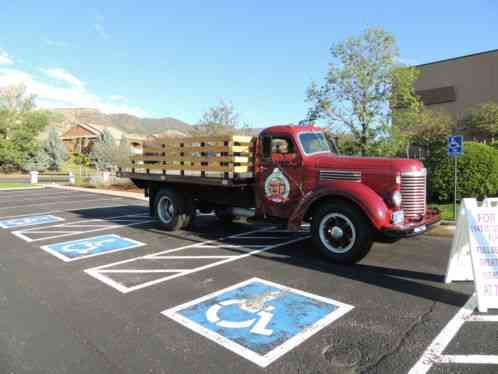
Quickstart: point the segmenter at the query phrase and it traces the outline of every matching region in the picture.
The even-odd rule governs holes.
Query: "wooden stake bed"
[[[152,178],[156,180],[169,180],[174,179],[178,181],[179,178],[169,178],[169,176],[184,177],[197,177],[208,179],[218,179],[236,181],[249,180],[254,177],[253,167],[255,138],[247,136],[226,135],[228,136],[199,137],[172,139],[157,145],[149,147],[144,147],[143,154],[132,156],[130,165],[122,166],[120,170],[121,175],[136,179],[146,179],[151,180],[152,176],[166,178]]]

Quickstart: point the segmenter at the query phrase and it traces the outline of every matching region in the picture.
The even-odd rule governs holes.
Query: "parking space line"
[[[218,266],[241,259],[266,251],[308,239],[310,236],[304,236],[287,240],[283,242],[265,246],[240,255],[227,256],[217,261],[204,265],[185,270],[171,275],[148,281],[143,282],[132,286],[127,286],[105,275],[105,270],[112,270],[108,268],[139,261],[156,260],[160,260],[160,257],[167,257],[167,259],[180,259],[187,256],[163,256],[163,255],[187,249],[194,249],[208,244],[217,243],[222,250],[224,244],[219,242],[225,240],[242,238],[246,235],[251,235],[260,232],[265,232],[271,230],[271,227],[234,235],[219,239],[216,241],[212,240],[201,243],[193,244],[134,258],[99,266],[85,270],[86,273],[93,277],[123,293],[127,293],[135,291],[174,279]],[[155,269],[140,269],[146,273],[153,273]],[[188,256],[194,258],[206,257],[215,258],[214,256],[204,256]],[[120,273],[120,269],[115,269],[114,275]],[[256,237],[264,241],[264,236]],[[239,248],[244,248],[244,245],[240,245]],[[202,249],[207,247],[200,247]]]
[[[17,206],[0,207],[0,210],[12,209],[23,208],[30,208],[36,206],[48,205],[52,205],[56,204],[60,205],[68,203],[73,203],[74,205],[74,201],[55,201],[53,202],[45,203],[29,204]],[[119,200],[123,199],[118,197],[116,198],[95,199],[85,200],[83,200],[83,202],[107,201],[112,200]],[[82,201],[78,201],[79,203],[82,202]]]
[[[102,270],[99,272],[104,273],[155,273],[172,273],[188,271],[188,269],[150,269],[146,270],[134,269],[120,269],[118,270],[112,269],[108,270]]]
[[[83,234],[88,233],[139,225],[156,221],[147,214],[130,214],[119,216],[93,219],[78,221],[55,225],[47,226],[42,229],[33,228],[29,229],[13,231],[12,234],[28,242],[33,242],[58,238],[63,237]],[[32,236],[42,234],[58,234],[39,237],[32,237]],[[74,228],[81,229],[79,230],[74,230]],[[86,224],[82,224],[82,222],[86,222]]]
[[[100,208],[110,208],[127,207],[130,205],[123,205],[121,204],[117,205],[114,204],[110,205],[96,205],[87,207],[79,208],[75,208],[61,209],[42,212],[28,213],[16,215],[5,216],[1,216],[0,219],[19,218],[24,217],[31,216],[34,214],[41,215],[57,213],[69,212],[78,211],[82,211]],[[145,207],[145,205],[136,205],[141,207]]]
[[[0,203],[7,201],[11,201],[12,198],[17,197],[17,198],[22,197],[22,201],[26,201],[42,199],[46,197],[51,198],[58,197],[61,195],[65,195],[63,196],[74,194],[73,192],[67,192],[63,191],[65,192],[53,193],[55,192],[50,193],[36,194],[28,194],[6,195],[1,195],[0,193]]]
[[[408,374],[424,374],[428,372],[434,364],[491,364],[498,365],[498,355],[478,355],[474,354],[466,355],[447,355],[443,353],[446,348],[462,327],[465,322],[493,322],[498,320],[496,315],[492,316],[472,315],[477,306],[477,298],[475,292],[468,300],[464,306],[460,309],[428,347],[417,362],[411,369]]]
[[[443,355],[438,363],[451,364],[479,364],[498,365],[498,355]]]

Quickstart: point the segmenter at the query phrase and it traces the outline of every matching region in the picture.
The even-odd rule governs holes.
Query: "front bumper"
[[[416,236],[421,235],[428,231],[433,226],[437,224],[441,219],[440,212],[436,209],[427,209],[426,214],[422,220],[415,222],[407,224],[401,225],[391,225],[387,226],[381,230],[382,234],[390,238],[404,238]]]

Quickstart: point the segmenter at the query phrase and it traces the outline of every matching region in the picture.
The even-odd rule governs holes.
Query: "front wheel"
[[[330,203],[320,207],[313,216],[312,223],[312,238],[315,245],[326,258],[334,262],[344,264],[352,264],[357,262],[367,255],[372,245],[372,228],[370,223],[360,210],[353,205],[342,202]]]

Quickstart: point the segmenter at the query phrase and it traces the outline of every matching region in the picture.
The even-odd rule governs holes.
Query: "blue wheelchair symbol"
[[[8,229],[11,228],[16,228],[20,227],[37,225],[54,223],[56,222],[63,221],[63,218],[58,217],[51,215],[38,215],[36,216],[29,216],[11,219],[4,220],[0,221],[0,228]]]
[[[170,318],[262,367],[266,366],[290,350],[352,309],[352,306],[333,300],[256,278],[249,280],[162,312],[162,314]]]
[[[454,135],[456,136],[449,136],[448,139],[448,155],[451,156],[459,156],[463,155],[463,146],[464,148],[463,136],[459,135]]]
[[[42,246],[41,248],[66,262],[95,256],[134,248],[146,245],[145,244],[128,238],[124,238],[114,234],[108,234],[94,237]]]

